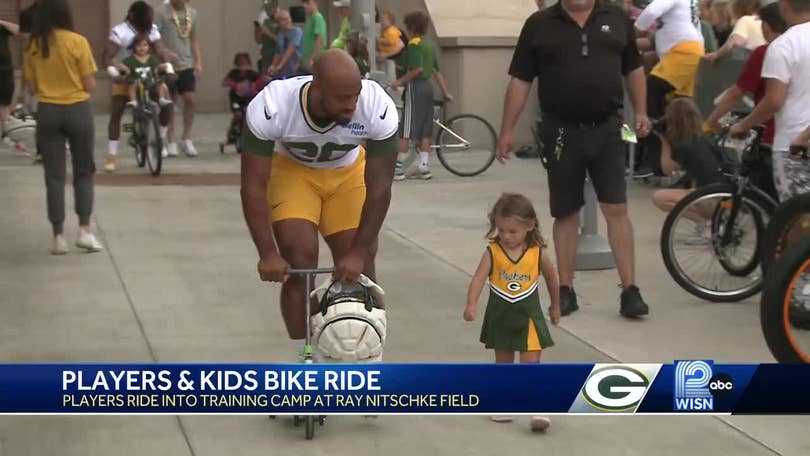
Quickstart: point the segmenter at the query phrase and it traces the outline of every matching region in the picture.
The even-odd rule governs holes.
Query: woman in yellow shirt
[[[28,47],[25,52],[24,67],[27,90],[38,97],[37,141],[43,157],[47,195],[48,218],[53,227],[54,240],[52,254],[64,254],[68,252],[68,246],[63,235],[63,225],[65,217],[66,142],[70,144],[72,162],[75,205],[80,227],[76,247],[93,252],[102,250],[102,246],[90,231],[90,218],[92,213],[94,192],[94,122],[91,107],[88,101],[90,94],[96,87],[95,74],[97,70],[88,42],[84,37],[74,32],[71,12],[66,0],[40,0],[36,18]]]

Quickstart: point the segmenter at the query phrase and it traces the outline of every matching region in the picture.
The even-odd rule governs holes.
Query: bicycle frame
[[[470,142],[466,140],[457,134],[451,129],[446,126],[440,121],[436,119],[433,119],[433,123],[442,129],[450,134],[463,143],[464,144],[451,145],[447,145],[443,146],[434,144],[429,147],[432,149],[437,149],[443,147],[449,149],[465,149],[470,147]]]

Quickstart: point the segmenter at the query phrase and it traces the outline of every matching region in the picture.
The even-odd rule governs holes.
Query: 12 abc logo
[[[733,379],[728,374],[720,373],[713,375],[713,366],[711,361],[677,361],[675,365],[674,388],[674,410],[679,411],[714,411],[714,398],[730,395],[734,389]]]

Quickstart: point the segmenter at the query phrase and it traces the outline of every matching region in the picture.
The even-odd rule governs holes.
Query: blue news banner
[[[810,414],[810,365],[730,365],[694,360],[663,364],[540,364],[536,365],[346,364],[241,364],[237,365],[219,364],[0,364],[0,414],[399,414],[497,414],[501,413],[592,414]]]

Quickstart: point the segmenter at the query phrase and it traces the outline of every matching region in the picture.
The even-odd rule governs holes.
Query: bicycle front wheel
[[[774,263],[768,273],[765,290],[761,298],[760,307],[761,327],[769,349],[777,361],[784,363],[810,363],[810,238],[806,237],[785,250],[779,260]]]
[[[154,114],[149,117],[151,125],[145,131],[146,133],[142,141],[146,144],[146,161],[151,175],[156,177],[160,175],[162,168],[162,140],[160,136],[160,127],[157,115]]]
[[[484,118],[470,114],[463,114],[454,117],[447,121],[443,126],[439,125],[439,131],[436,138],[437,154],[439,160],[446,169],[456,175],[464,177],[477,175],[489,168],[495,158],[497,143],[497,136],[493,127]]]
[[[735,302],[754,295],[761,290],[763,282],[757,263],[758,251],[764,228],[763,219],[768,212],[755,195],[745,190],[738,200],[740,205],[732,222],[728,217],[736,188],[735,184],[714,184],[692,192],[679,202],[667,217],[661,233],[661,251],[666,268],[675,281],[686,291],[702,299],[714,302]]]

